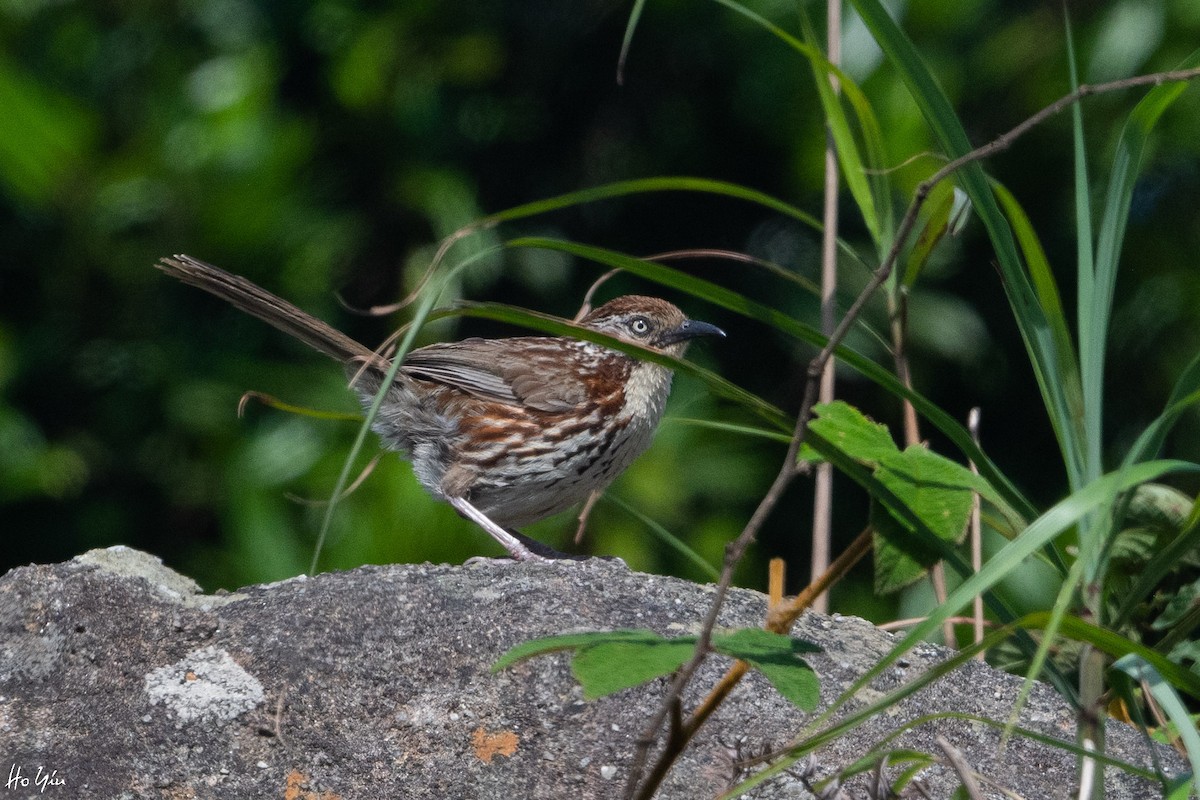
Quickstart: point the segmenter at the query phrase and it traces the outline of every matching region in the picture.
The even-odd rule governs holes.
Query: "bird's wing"
[[[458,342],[435,344],[415,350],[406,357],[402,368],[409,376],[450,386],[480,398],[524,406],[545,411],[562,411],[575,408],[587,398],[584,382],[573,375],[576,365],[574,360],[563,361],[562,341],[547,337],[519,337],[506,339],[468,339]]]

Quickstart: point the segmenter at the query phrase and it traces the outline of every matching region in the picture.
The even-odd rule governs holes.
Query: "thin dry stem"
[[[921,617],[912,617],[878,624],[875,626],[881,630],[892,632],[915,626],[922,623],[929,618],[921,615]],[[961,624],[971,624],[974,620],[974,616],[953,616],[947,618],[949,622],[956,625]],[[985,625],[995,623],[987,623],[985,620]]]
[[[786,563],[783,558],[771,558],[768,567],[768,609],[774,609],[782,603],[785,589]]]
[[[964,789],[971,800],[983,800],[984,795],[976,776],[976,772],[966,760],[962,753],[941,735],[935,737],[935,742],[945,755],[950,764],[958,775]]]
[[[577,518],[578,523],[576,533],[574,537],[574,545],[579,546],[583,539],[592,510],[602,495],[601,491],[593,491],[585,502]]]
[[[830,129],[827,125],[824,171],[821,290],[821,332],[826,335],[832,333],[836,323],[838,209],[839,177],[836,142]],[[827,570],[830,560],[832,529],[833,467],[827,462],[816,466],[811,537],[811,580],[815,581]],[[840,63],[841,24],[841,0],[827,0],[827,58],[835,66]],[[830,361],[824,365],[819,390],[819,402],[831,403],[835,395],[835,378],[834,363]],[[828,612],[828,598],[822,595],[815,598],[814,609],[821,613]],[[840,83],[835,75],[830,74],[829,78],[835,97],[840,91]]]
[[[982,546],[981,499],[978,492],[973,492],[970,521],[970,531],[972,570],[977,573],[982,569]],[[973,601],[973,639],[975,644],[980,644],[984,635],[984,611],[982,594],[977,594]],[[968,416],[968,429],[976,446],[980,444],[979,434],[981,410],[977,407],[971,409]],[[977,466],[972,460],[968,465],[973,475],[980,475]],[[977,660],[984,661],[986,656],[982,650],[976,656]]]

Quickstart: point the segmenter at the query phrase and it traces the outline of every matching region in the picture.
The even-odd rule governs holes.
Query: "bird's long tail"
[[[321,352],[343,362],[359,361],[365,363],[378,362],[378,357],[368,348],[322,321],[246,279],[186,255],[161,258],[155,267],[189,285],[202,289],[228,302],[239,309],[264,321]]]

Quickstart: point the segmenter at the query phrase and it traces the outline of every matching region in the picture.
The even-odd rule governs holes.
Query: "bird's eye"
[[[630,322],[629,327],[632,332],[638,335],[644,335],[649,331],[650,327],[649,321],[643,317],[635,317]]]

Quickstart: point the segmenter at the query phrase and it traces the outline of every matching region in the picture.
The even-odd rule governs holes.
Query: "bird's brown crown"
[[[640,344],[666,350],[677,355],[681,354],[687,341],[697,336],[725,334],[714,326],[689,320],[679,308],[667,301],[657,298],[634,295],[617,297],[595,309],[582,318],[581,324],[589,328]]]

